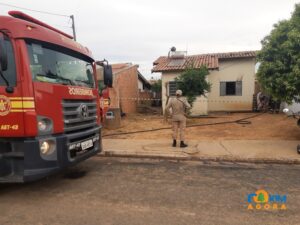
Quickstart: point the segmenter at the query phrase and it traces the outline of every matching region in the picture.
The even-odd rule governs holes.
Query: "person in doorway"
[[[172,146],[176,148],[177,142],[178,129],[179,129],[180,137],[180,147],[183,148],[188,146],[188,145],[184,143],[185,139],[186,116],[186,111],[190,108],[191,108],[190,104],[185,100],[187,99],[182,98],[182,91],[180,90],[176,90],[176,98],[171,98],[168,103],[166,107],[166,115],[171,109],[172,121],[172,125],[173,133],[172,138],[173,136],[173,142]]]

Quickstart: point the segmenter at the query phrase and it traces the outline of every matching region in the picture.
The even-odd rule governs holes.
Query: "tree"
[[[205,96],[206,93],[210,91],[211,85],[207,80],[207,76],[209,73],[208,69],[204,66],[198,69],[192,67],[188,67],[178,78],[174,78],[177,83],[177,88],[183,91],[183,95],[187,97],[187,100],[191,105],[192,106],[197,96]]]
[[[162,87],[162,80],[160,79],[158,80],[154,83],[152,84],[151,89],[153,91],[157,93],[161,93]]]
[[[295,4],[295,10],[292,14],[291,19],[282,21],[274,25],[274,28],[269,35],[262,40],[262,49],[258,54],[257,60],[261,63],[258,70],[257,77],[264,91],[272,96],[276,100],[284,101],[290,104],[293,100],[300,103],[300,4]]]

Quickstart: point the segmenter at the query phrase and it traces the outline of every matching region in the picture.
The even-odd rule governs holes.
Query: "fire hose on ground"
[[[236,120],[228,121],[217,122],[211,123],[204,123],[189,125],[185,127],[188,128],[205,126],[219,125],[226,124],[232,124],[234,123],[242,125],[248,125],[252,123],[252,122],[248,120],[260,116],[266,113],[260,113],[255,115],[254,115]],[[144,130],[140,130],[128,132],[124,132],[108,134],[101,136],[103,137],[107,137],[123,135],[127,135],[139,133],[153,132],[163,130],[168,130],[172,128],[170,127],[161,127],[163,128],[159,128]]]

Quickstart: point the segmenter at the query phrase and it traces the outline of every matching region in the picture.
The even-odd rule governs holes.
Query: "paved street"
[[[13,224],[43,225],[52,224],[70,224],[74,225],[91,224],[127,224],[131,225],[140,224],[168,224],[189,225],[194,224],[215,225],[224,224],[229,225],[278,224],[291,225],[300,224],[300,181],[299,177],[300,165],[239,164],[233,163],[196,162],[159,161],[149,160],[106,158],[95,157],[61,174],[56,175],[38,182],[22,185],[0,185],[0,225]],[[287,210],[277,211],[247,210],[247,195],[254,192],[258,189],[264,189],[270,193],[287,195]]]

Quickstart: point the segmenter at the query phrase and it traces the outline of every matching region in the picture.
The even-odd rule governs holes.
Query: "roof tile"
[[[213,70],[214,69],[218,69],[219,67],[219,60],[222,59],[244,58],[252,58],[256,57],[256,55],[257,51],[244,51],[242,52],[238,52],[216,53],[186,56],[184,59],[184,63],[178,63],[178,65],[175,64],[177,63],[169,63],[177,59],[170,58],[166,56],[161,56],[156,60],[153,63],[154,68],[153,66],[152,72],[157,72],[176,71],[180,71],[186,69],[189,65],[193,65],[196,68],[200,68],[201,66],[205,66],[209,69]]]

